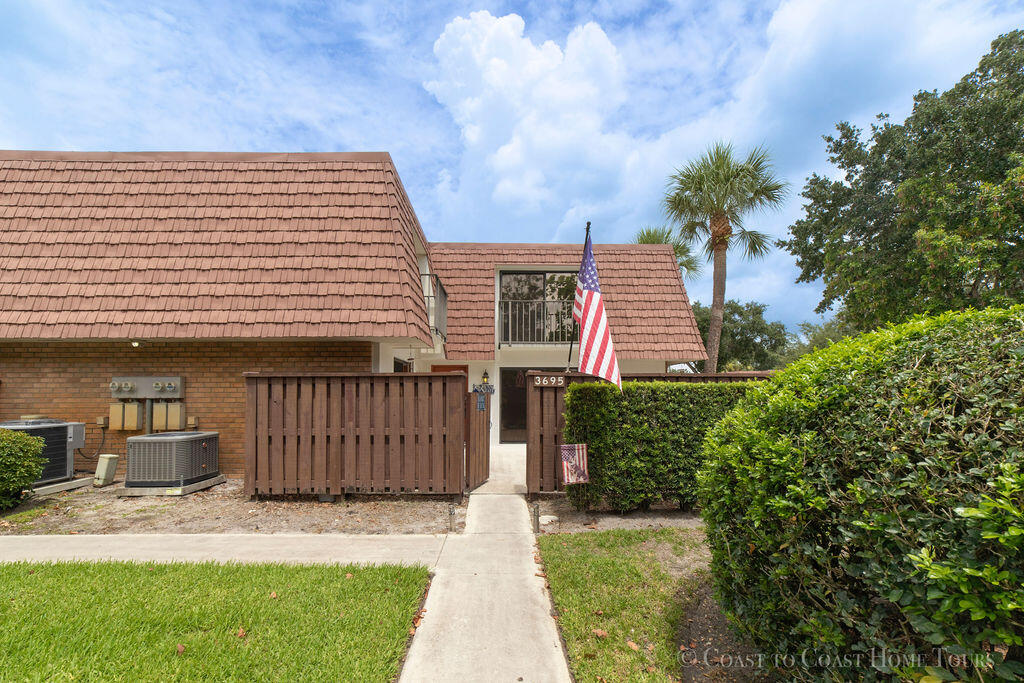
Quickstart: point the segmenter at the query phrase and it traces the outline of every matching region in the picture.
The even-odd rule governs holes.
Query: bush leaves
[[[831,675],[827,666],[815,668],[815,661],[856,653],[884,652],[924,656],[924,662],[959,678],[1002,673],[992,653],[1008,651],[1008,667],[1018,663],[1024,638],[1024,428],[1024,306],[921,318],[836,344],[794,363],[764,386],[752,389],[706,438],[699,497],[712,551],[712,569],[720,603],[757,647],[770,652],[814,652],[809,668],[787,671],[790,677],[814,678]],[[885,661],[865,656],[856,678],[886,678],[898,672]],[[937,648],[981,664],[957,667],[938,662]]]
[[[719,420],[753,384],[747,383],[625,382],[621,393],[611,384],[579,383],[568,386],[565,401],[565,439],[567,443],[587,443],[590,483],[566,487],[568,498],[578,509],[592,508],[603,502],[620,512],[630,511],[661,500],[678,501],[683,507],[691,507],[696,499],[696,473],[701,463],[701,445],[707,430]]]

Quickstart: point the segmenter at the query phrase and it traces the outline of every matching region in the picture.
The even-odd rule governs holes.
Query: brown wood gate
[[[565,490],[561,478],[561,470],[556,447],[563,442],[564,418],[564,398],[566,387],[571,383],[602,381],[591,376],[578,373],[555,373],[530,370],[527,374],[527,441],[526,464],[527,490],[530,494]],[[697,383],[720,382],[738,382],[765,379],[771,376],[771,371],[706,374],[664,373],[622,375],[624,381],[667,381]]]
[[[466,376],[456,373],[332,374],[291,375],[246,373],[247,397],[245,460],[245,489],[248,495],[296,493],[328,494],[357,493],[406,493],[463,494],[472,482],[487,477],[480,460],[489,462],[489,453],[479,453],[479,422],[486,418],[469,417],[473,397],[466,392]]]
[[[469,393],[466,408],[466,478],[467,490],[473,490],[488,480],[490,463],[490,407],[491,395],[486,393]]]

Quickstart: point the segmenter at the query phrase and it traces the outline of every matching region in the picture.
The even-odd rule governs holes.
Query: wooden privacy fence
[[[564,398],[566,387],[571,383],[602,381],[591,376],[578,373],[555,373],[530,370],[527,374],[527,440],[526,469],[528,493],[552,492],[565,490],[561,478],[561,468],[556,447],[563,443],[564,417]],[[742,372],[709,374],[661,373],[623,375],[623,381],[666,381],[696,383],[749,381],[768,378],[772,375],[771,371],[761,372]]]
[[[294,375],[246,373],[247,407],[246,413],[245,488],[248,495],[297,493],[320,494],[365,493],[407,493],[462,494],[486,480],[489,462],[489,396],[479,411],[475,394],[467,394],[466,376],[461,373],[326,374]]]

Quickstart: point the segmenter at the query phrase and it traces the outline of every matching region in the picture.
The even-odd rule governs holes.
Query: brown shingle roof
[[[0,157],[0,338],[188,338],[399,337],[431,343],[415,252],[415,239],[427,244],[391,159],[387,153],[309,154],[1,152]]]
[[[594,251],[610,327],[618,358],[681,361],[706,359],[706,354],[671,247],[664,245],[594,245]],[[562,267],[572,271],[578,270],[583,245],[559,244],[488,244],[432,243],[429,248],[433,270],[440,276],[448,295],[447,354],[450,359],[492,359],[495,352],[495,273],[501,266]]]

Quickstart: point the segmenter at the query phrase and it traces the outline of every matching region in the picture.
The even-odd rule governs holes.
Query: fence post
[[[447,429],[445,455],[447,474],[445,482],[445,490],[449,493],[457,493],[461,495],[465,493],[465,436],[465,410],[467,394],[464,381],[460,374],[446,381],[446,419]]]
[[[257,461],[256,419],[257,411],[257,394],[256,379],[252,377],[245,377],[246,392],[245,444],[244,467],[244,490],[246,495],[251,497],[255,495],[256,489],[255,485]]]

